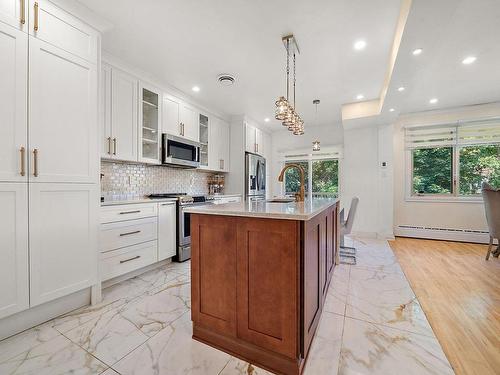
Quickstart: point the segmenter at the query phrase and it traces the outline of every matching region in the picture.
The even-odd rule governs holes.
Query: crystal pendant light
[[[276,102],[276,107],[275,118],[280,121],[283,121],[286,117],[289,107],[288,101],[285,97],[281,96]]]

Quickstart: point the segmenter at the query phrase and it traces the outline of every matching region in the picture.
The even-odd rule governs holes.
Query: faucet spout
[[[299,192],[295,194],[295,198],[297,202],[301,202],[304,201],[305,193],[305,171],[303,167],[297,164],[287,164],[281,171],[278,177],[278,182],[283,182],[285,172],[289,169],[291,168],[295,168],[299,171],[300,177],[300,183]]]

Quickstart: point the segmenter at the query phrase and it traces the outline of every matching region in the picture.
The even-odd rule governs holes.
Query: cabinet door
[[[256,128],[248,124],[246,124],[246,151],[249,152],[256,153]]]
[[[172,257],[176,255],[176,223],[177,219],[176,210],[176,202],[166,202],[164,203],[159,203],[158,213],[158,261],[160,261]]]
[[[45,184],[31,184],[30,191],[29,215],[30,263],[30,295],[31,307],[69,294],[90,286],[96,282],[98,245],[97,241],[98,219],[98,184]]]
[[[209,327],[213,330],[224,335],[236,336],[236,279],[237,275],[236,264],[237,251],[236,228],[236,220],[227,220],[226,218],[208,215],[199,215],[193,214],[191,218],[192,257],[191,261],[192,275],[192,321],[201,326]]]
[[[100,143],[101,157],[106,158],[112,158],[112,140],[111,117],[111,77],[112,71],[110,66],[106,65],[102,65],[101,74],[101,83],[100,98],[101,102],[100,115],[100,123],[101,127],[100,138]]]
[[[210,120],[209,130],[208,155],[209,162],[208,168],[211,170],[220,170],[221,166],[220,157],[220,147],[222,147],[222,141],[220,138],[220,120],[213,116]]]
[[[2,259],[0,263],[0,319],[7,316],[25,309],[29,307],[28,268],[28,195],[27,191],[28,187],[28,183],[5,183],[0,185],[0,225],[2,229],[0,232],[0,258]]]
[[[28,4],[28,0],[0,0],[0,21],[12,26],[21,30],[27,30],[28,24],[28,18],[27,14]]]
[[[139,90],[140,99],[139,102],[139,140],[138,144],[139,148],[139,161],[147,163],[160,164],[160,158],[161,126],[161,111],[162,103],[160,90],[154,87],[141,83]]]
[[[88,25],[77,18],[66,12],[48,0],[26,0],[29,5],[29,34],[35,37],[74,55],[93,63],[97,63],[98,49],[98,32]]]
[[[121,71],[113,68],[112,71],[112,99],[111,103],[112,113],[111,117],[113,140],[112,138],[113,157],[120,160],[131,161],[138,161],[138,119],[137,115],[138,101],[138,82],[136,78]]]
[[[229,124],[223,121],[220,121],[219,126],[219,157],[221,161],[221,171],[225,172],[229,172],[230,154],[230,129]]]
[[[237,315],[238,337],[258,346],[284,355],[290,358],[297,358],[299,333],[297,324],[299,307],[299,282],[298,267],[300,256],[299,243],[297,236],[299,229],[299,223],[291,220],[271,220],[248,218],[238,218],[237,223]]]
[[[188,139],[198,142],[199,140],[199,133],[198,112],[194,108],[184,103],[181,107],[180,117],[182,125],[182,136]]]
[[[29,136],[32,162],[30,179],[34,182],[66,182],[93,183],[98,181],[98,154],[97,77],[96,66],[47,43],[30,36],[29,48],[30,54],[29,92],[30,98],[29,119],[30,117]],[[36,149],[38,156],[33,155]]]
[[[4,24],[0,23],[0,117],[1,121],[0,132],[0,181],[27,181],[27,111],[27,80],[28,36],[22,32]]]
[[[163,133],[167,133],[171,135],[177,136],[181,136],[182,134],[180,122],[180,102],[170,97],[164,96],[163,105]]]
[[[264,134],[260,129],[256,128],[255,131],[255,139],[256,149],[256,153],[260,155],[264,155],[264,142],[263,140]]]

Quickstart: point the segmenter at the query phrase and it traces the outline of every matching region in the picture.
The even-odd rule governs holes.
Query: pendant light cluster
[[[296,53],[300,53],[295,39],[293,34],[283,37],[282,40],[286,49],[287,54],[286,77],[286,81],[287,85],[286,90],[286,99],[283,95],[275,102],[276,106],[276,111],[275,118],[280,121],[282,121],[283,126],[287,127],[294,135],[304,135],[304,122],[296,111],[295,93],[296,89]],[[290,54],[293,58],[293,104],[290,101],[289,93],[290,89]]]

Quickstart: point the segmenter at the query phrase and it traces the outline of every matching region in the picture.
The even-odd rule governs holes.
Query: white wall
[[[403,125],[420,125],[437,123],[452,122],[459,120],[475,119],[489,117],[500,116],[500,103],[470,106],[451,110],[427,112],[402,116],[394,126],[394,158],[395,162],[394,177],[394,210],[395,232],[398,233],[397,229],[398,225],[405,225],[424,226],[455,229],[487,230],[487,226],[482,201],[476,202],[445,202],[441,203],[433,202],[413,202],[405,200],[405,177],[406,173]]]

